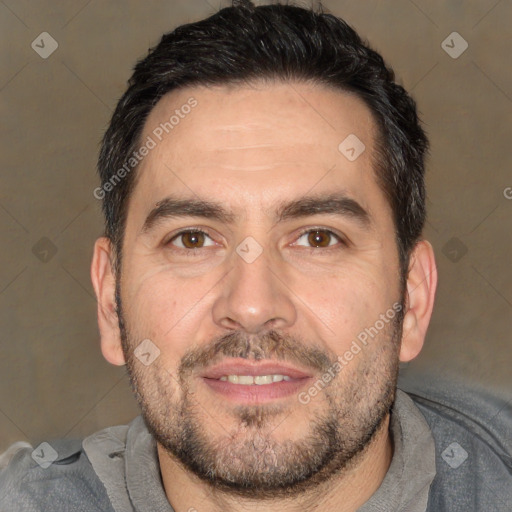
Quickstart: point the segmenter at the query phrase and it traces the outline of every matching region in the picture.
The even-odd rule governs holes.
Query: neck
[[[389,430],[389,422],[390,418],[389,413],[370,443],[346,469],[325,481],[311,490],[295,495],[291,491],[289,498],[265,500],[264,509],[269,512],[277,511],[282,512],[316,512],[336,510],[340,512],[350,512],[355,511],[368,500],[381,484],[389,468],[393,453],[392,439]],[[175,512],[191,512],[196,510],[202,512],[250,512],[262,509],[262,501],[245,498],[222,491],[201,480],[178,462],[159,444],[157,444],[161,473],[165,491],[168,499]]]

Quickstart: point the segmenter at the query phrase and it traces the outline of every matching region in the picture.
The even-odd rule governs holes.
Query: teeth
[[[258,385],[267,384],[269,384],[273,382],[273,376],[271,375],[268,375],[264,376],[255,376],[254,379],[254,383]]]
[[[228,376],[228,381],[234,383],[249,385],[254,383],[254,378],[251,376],[239,376],[235,375],[231,376],[232,375]]]
[[[261,385],[270,384],[274,382],[289,381],[292,379],[288,376],[286,376],[279,374],[273,374],[275,375],[250,376],[238,375],[234,375],[222,376],[219,380],[223,381],[227,381],[231,383],[245,385],[254,385],[252,384]]]

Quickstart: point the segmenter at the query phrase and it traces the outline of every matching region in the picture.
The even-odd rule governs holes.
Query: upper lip
[[[200,375],[205,378],[218,379],[224,376],[233,375],[258,376],[267,375],[272,375],[276,374],[286,376],[296,379],[312,377],[312,375],[289,364],[272,361],[257,361],[251,362],[246,360],[242,361],[232,360],[234,361],[225,361],[205,369]]]

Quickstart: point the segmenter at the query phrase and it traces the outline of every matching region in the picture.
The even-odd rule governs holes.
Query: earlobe
[[[415,358],[422,349],[433,308],[437,281],[437,272],[433,248],[428,241],[422,240],[417,243],[411,254],[407,282],[406,312],[404,317],[402,339],[400,354],[400,362],[407,362]]]
[[[91,278],[97,299],[98,307],[97,314],[101,340],[101,348],[103,355],[108,362],[115,365],[123,365],[125,362],[122,346],[117,313],[116,313],[115,290],[116,282],[111,263],[112,250],[110,240],[104,237],[95,240],[94,251],[91,267]]]

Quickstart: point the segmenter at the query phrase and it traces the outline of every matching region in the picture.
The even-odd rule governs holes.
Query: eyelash
[[[320,227],[316,227],[312,228],[308,228],[301,231],[297,237],[297,240],[301,238],[306,234],[317,231],[326,233],[338,239],[341,247],[334,245],[335,246],[319,247],[303,247],[304,251],[309,249],[313,253],[318,254],[319,249],[323,249],[322,253],[329,252],[333,250],[337,250],[348,247],[349,245],[346,239],[329,229]],[[197,228],[186,228],[174,234],[174,235],[162,244],[166,247],[170,245],[172,241],[180,237],[181,235],[189,233],[200,233],[204,234],[213,240],[209,233],[203,229]],[[193,256],[198,255],[198,252],[206,247],[194,248],[190,249],[177,247],[173,247],[172,250],[180,252],[184,252],[187,256]]]

